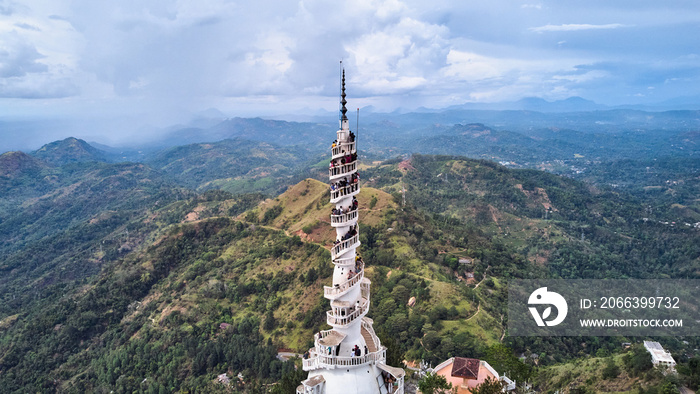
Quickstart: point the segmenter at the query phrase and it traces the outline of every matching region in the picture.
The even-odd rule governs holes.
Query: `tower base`
[[[311,371],[308,378],[296,389],[296,394],[366,394],[375,393],[382,394],[404,394],[404,373],[402,369],[388,366],[384,364],[368,364],[360,367]]]

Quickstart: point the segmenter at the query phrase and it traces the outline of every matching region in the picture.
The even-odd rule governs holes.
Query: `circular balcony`
[[[355,257],[349,257],[347,258],[340,258],[334,259],[332,260],[333,264],[338,265],[346,266],[349,265],[354,265],[356,260]]]
[[[332,160],[338,159],[348,154],[356,153],[356,144],[353,140],[353,142],[344,142],[337,144],[335,148],[332,148]]]
[[[329,168],[329,177],[331,181],[345,177],[347,177],[357,170],[357,160],[353,161],[353,162]]]
[[[339,227],[352,226],[356,224],[358,219],[358,210],[356,209],[345,214],[335,215],[330,215],[331,223],[331,227]]]
[[[330,203],[334,204],[338,202],[345,197],[353,196],[359,193],[360,189],[359,180],[358,182],[351,184],[341,188],[335,190],[331,190],[331,196]]]
[[[332,310],[327,312],[327,323],[333,327],[345,327],[357,320],[365,316],[369,308],[369,298],[361,298],[359,304],[352,304],[346,301],[336,301],[338,300],[331,301]]]
[[[322,354],[318,354],[315,349],[311,349],[310,352],[309,358],[303,360],[303,370],[308,371],[315,370],[320,368],[331,369],[375,363],[386,363],[386,349],[383,345],[379,350],[355,357],[346,357]]]
[[[331,255],[333,260],[341,256],[350,250],[359,247],[361,243],[360,244],[359,237],[359,233],[354,235],[354,236],[335,245],[333,247],[331,250]]]

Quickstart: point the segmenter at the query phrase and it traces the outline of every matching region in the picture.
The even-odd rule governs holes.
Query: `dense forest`
[[[305,373],[276,358],[278,348],[303,353],[311,344],[312,333],[327,328],[323,315],[328,306],[321,293],[331,274],[328,190],[324,183],[305,177],[323,178],[323,156],[315,149],[294,147],[293,129],[282,147],[264,142],[233,140],[167,149],[141,163],[110,163],[114,159],[74,138],[32,153],[10,152],[0,156],[0,354],[0,383],[6,392],[292,392]],[[637,344],[623,351],[620,342],[638,343],[642,338],[595,337],[517,338],[507,336],[507,284],[512,278],[700,278],[700,245],[698,241],[697,160],[691,158],[623,159],[613,162],[591,163],[585,172],[565,177],[533,169],[511,169],[489,160],[419,154],[363,165],[360,201],[362,252],[372,284],[371,316],[392,365],[422,360],[434,365],[451,356],[479,357],[518,381],[545,391],[587,392],[603,386],[640,392],[659,392],[683,384],[696,389],[700,383],[699,338],[658,338],[679,362],[676,381],[655,373]],[[480,126],[460,126],[449,132],[468,138],[480,138],[479,132],[500,133]],[[433,145],[457,149],[463,143],[449,138]],[[232,381],[227,386],[216,379],[225,372]],[[406,303],[411,296],[418,301],[411,307]]]

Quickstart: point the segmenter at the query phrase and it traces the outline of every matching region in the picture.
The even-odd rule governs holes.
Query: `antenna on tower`
[[[360,110],[358,107],[357,109],[356,124],[355,139],[356,147],[357,145],[357,141],[358,137],[357,137],[359,133],[359,116]]]

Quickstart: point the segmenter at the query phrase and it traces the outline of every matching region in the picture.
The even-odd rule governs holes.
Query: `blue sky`
[[[348,75],[348,87],[352,106],[373,105],[383,110],[421,107],[437,108],[468,102],[500,102],[535,96],[550,100],[578,96],[607,105],[655,103],[681,96],[700,96],[700,1],[595,0],[449,1],[356,0],[339,2],[323,0],[286,1],[275,0],[243,1],[207,0],[188,1],[0,0],[0,116],[128,116],[149,118],[154,124],[173,124],[186,114],[214,107],[231,116],[337,109],[339,59],[343,59]]]

